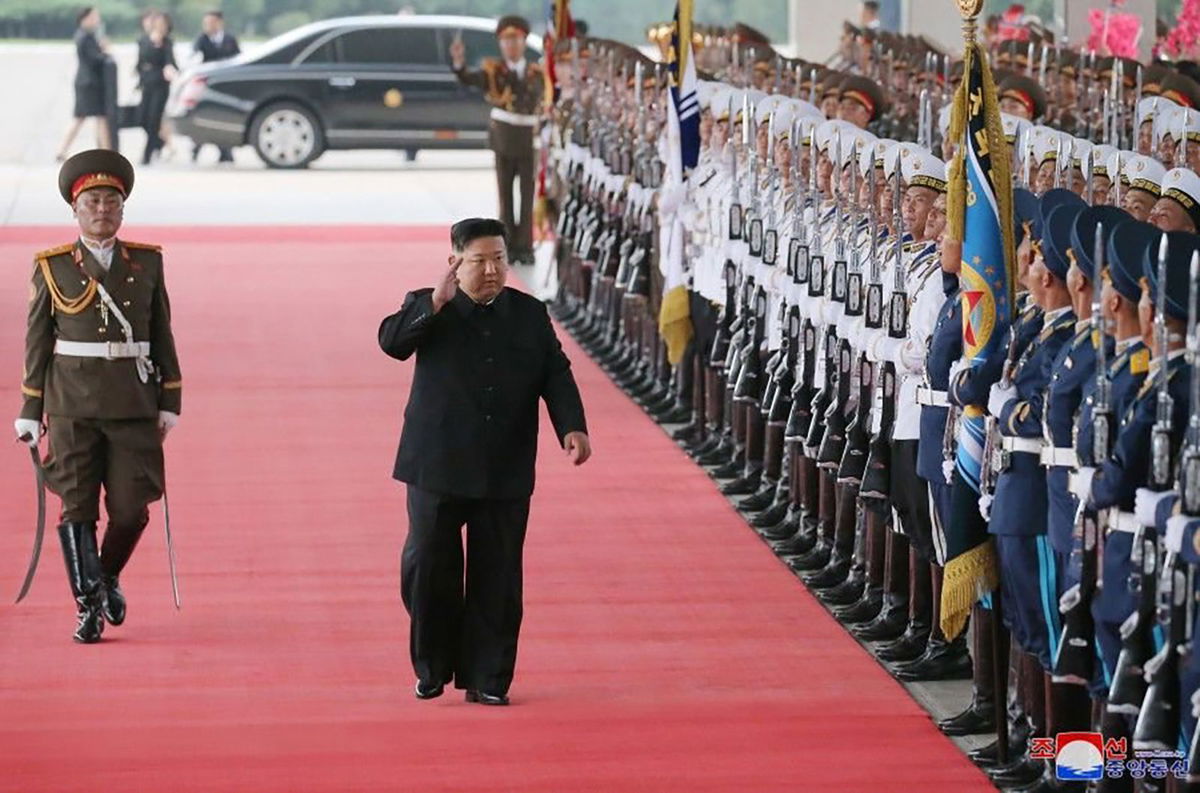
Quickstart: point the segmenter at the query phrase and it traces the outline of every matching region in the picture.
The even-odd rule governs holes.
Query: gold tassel
[[[76,298],[66,298],[53,277],[49,263],[46,259],[39,259],[38,264],[51,296],[52,304],[54,309],[66,315],[76,315],[82,312],[91,304],[97,293],[97,282],[93,279],[89,278],[87,286],[82,294]]]
[[[965,629],[972,607],[983,594],[994,591],[1000,585],[993,540],[989,537],[985,542],[948,562],[945,567],[941,600],[940,628],[948,641],[956,638]]]

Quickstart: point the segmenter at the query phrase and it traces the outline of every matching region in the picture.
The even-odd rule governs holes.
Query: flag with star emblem
[[[996,88],[983,48],[968,42],[964,56],[964,76],[955,98],[950,134],[960,144],[951,170],[948,207],[951,235],[963,242],[960,280],[963,309],[964,358],[968,365],[980,365],[1002,342],[1011,323],[1014,292],[1013,200],[1010,150],[1002,126]],[[949,638],[963,631],[973,603],[996,588],[999,579],[994,549],[978,507],[987,413],[981,405],[964,408],[958,429],[949,526],[944,526],[946,560],[940,626]]]

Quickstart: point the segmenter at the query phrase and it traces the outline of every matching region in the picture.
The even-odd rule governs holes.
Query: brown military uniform
[[[162,444],[158,426],[158,411],[181,412],[182,381],[170,321],[170,307],[164,279],[161,251],[157,246],[117,240],[107,273],[79,241],[36,254],[31,283],[24,370],[22,419],[47,419],[50,452],[45,464],[47,486],[63,499],[63,522],[98,521],[100,492],[103,486],[109,523],[102,551],[104,571],[113,576],[122,568],[148,519],[147,504],[162,497],[164,482]],[[56,342],[126,342],[121,323],[102,302],[97,285],[102,285],[132,327],[134,342],[150,342],[146,382],[139,375],[137,360],[130,358],[111,359],[55,353]]]
[[[501,220],[509,231],[511,249],[514,256],[529,255],[532,250],[532,213],[534,198],[534,176],[535,160],[533,143],[536,123],[519,124],[496,116],[510,114],[530,120],[540,115],[545,91],[543,69],[539,63],[526,62],[523,77],[510,68],[502,59],[488,58],[483,61],[479,70],[460,69],[454,71],[460,81],[483,91],[487,102],[502,113],[494,113],[489,126],[489,145],[495,154]],[[513,202],[513,180],[519,181],[520,211],[519,220],[515,218]]]

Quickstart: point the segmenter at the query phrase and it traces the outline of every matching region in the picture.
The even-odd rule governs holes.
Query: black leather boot
[[[827,607],[846,607],[856,603],[863,597],[866,590],[867,580],[865,572],[852,564],[846,578],[834,587],[820,591],[817,596]]]
[[[833,614],[843,624],[849,626],[864,626],[871,623],[879,614],[883,607],[883,594],[881,588],[867,587],[859,600],[846,607],[834,609]]]
[[[932,565],[920,558],[915,549],[909,548],[909,623],[902,636],[897,640],[878,649],[877,656],[882,662],[891,663],[911,661],[921,657],[927,644],[933,624],[932,583]]]
[[[899,664],[893,668],[893,675],[902,682],[966,679],[971,678],[972,666],[963,636],[948,642],[943,637],[931,638],[923,655],[916,660],[905,664]]]
[[[114,576],[102,575],[102,613],[105,620],[113,626],[119,626],[125,621],[127,606],[125,596],[120,588],[118,578]]]
[[[750,520],[751,526],[757,529],[766,529],[774,527],[782,523],[787,520],[790,511],[789,504],[785,501],[776,501]]]
[[[908,604],[906,599],[898,599],[890,595],[885,595],[880,611],[872,621],[853,629],[854,635],[861,641],[869,642],[888,641],[894,641],[904,635],[908,624]]]
[[[995,731],[997,718],[992,632],[993,611],[977,605],[973,608],[971,636],[973,668],[973,688],[972,701],[964,710],[952,717],[940,721],[936,726],[947,736],[960,736],[989,733]]]
[[[740,500],[737,504],[737,510],[744,512],[760,512],[774,504],[777,487],[777,483],[773,481],[768,481],[764,479],[761,483],[759,489],[751,495]]]
[[[762,469],[756,469],[748,473],[745,473],[732,481],[725,484],[720,488],[721,493],[728,496],[745,495],[750,494],[756,491],[761,481],[762,473]]]
[[[102,584],[100,563],[96,540],[96,523],[66,522],[58,527],[69,582],[77,607],[77,625],[73,639],[80,643],[95,643],[100,641],[104,625],[102,613]]]

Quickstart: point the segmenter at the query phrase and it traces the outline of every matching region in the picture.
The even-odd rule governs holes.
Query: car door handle
[[[349,76],[337,76],[329,78],[328,83],[331,87],[340,88],[349,88],[356,85],[356,78]]]

